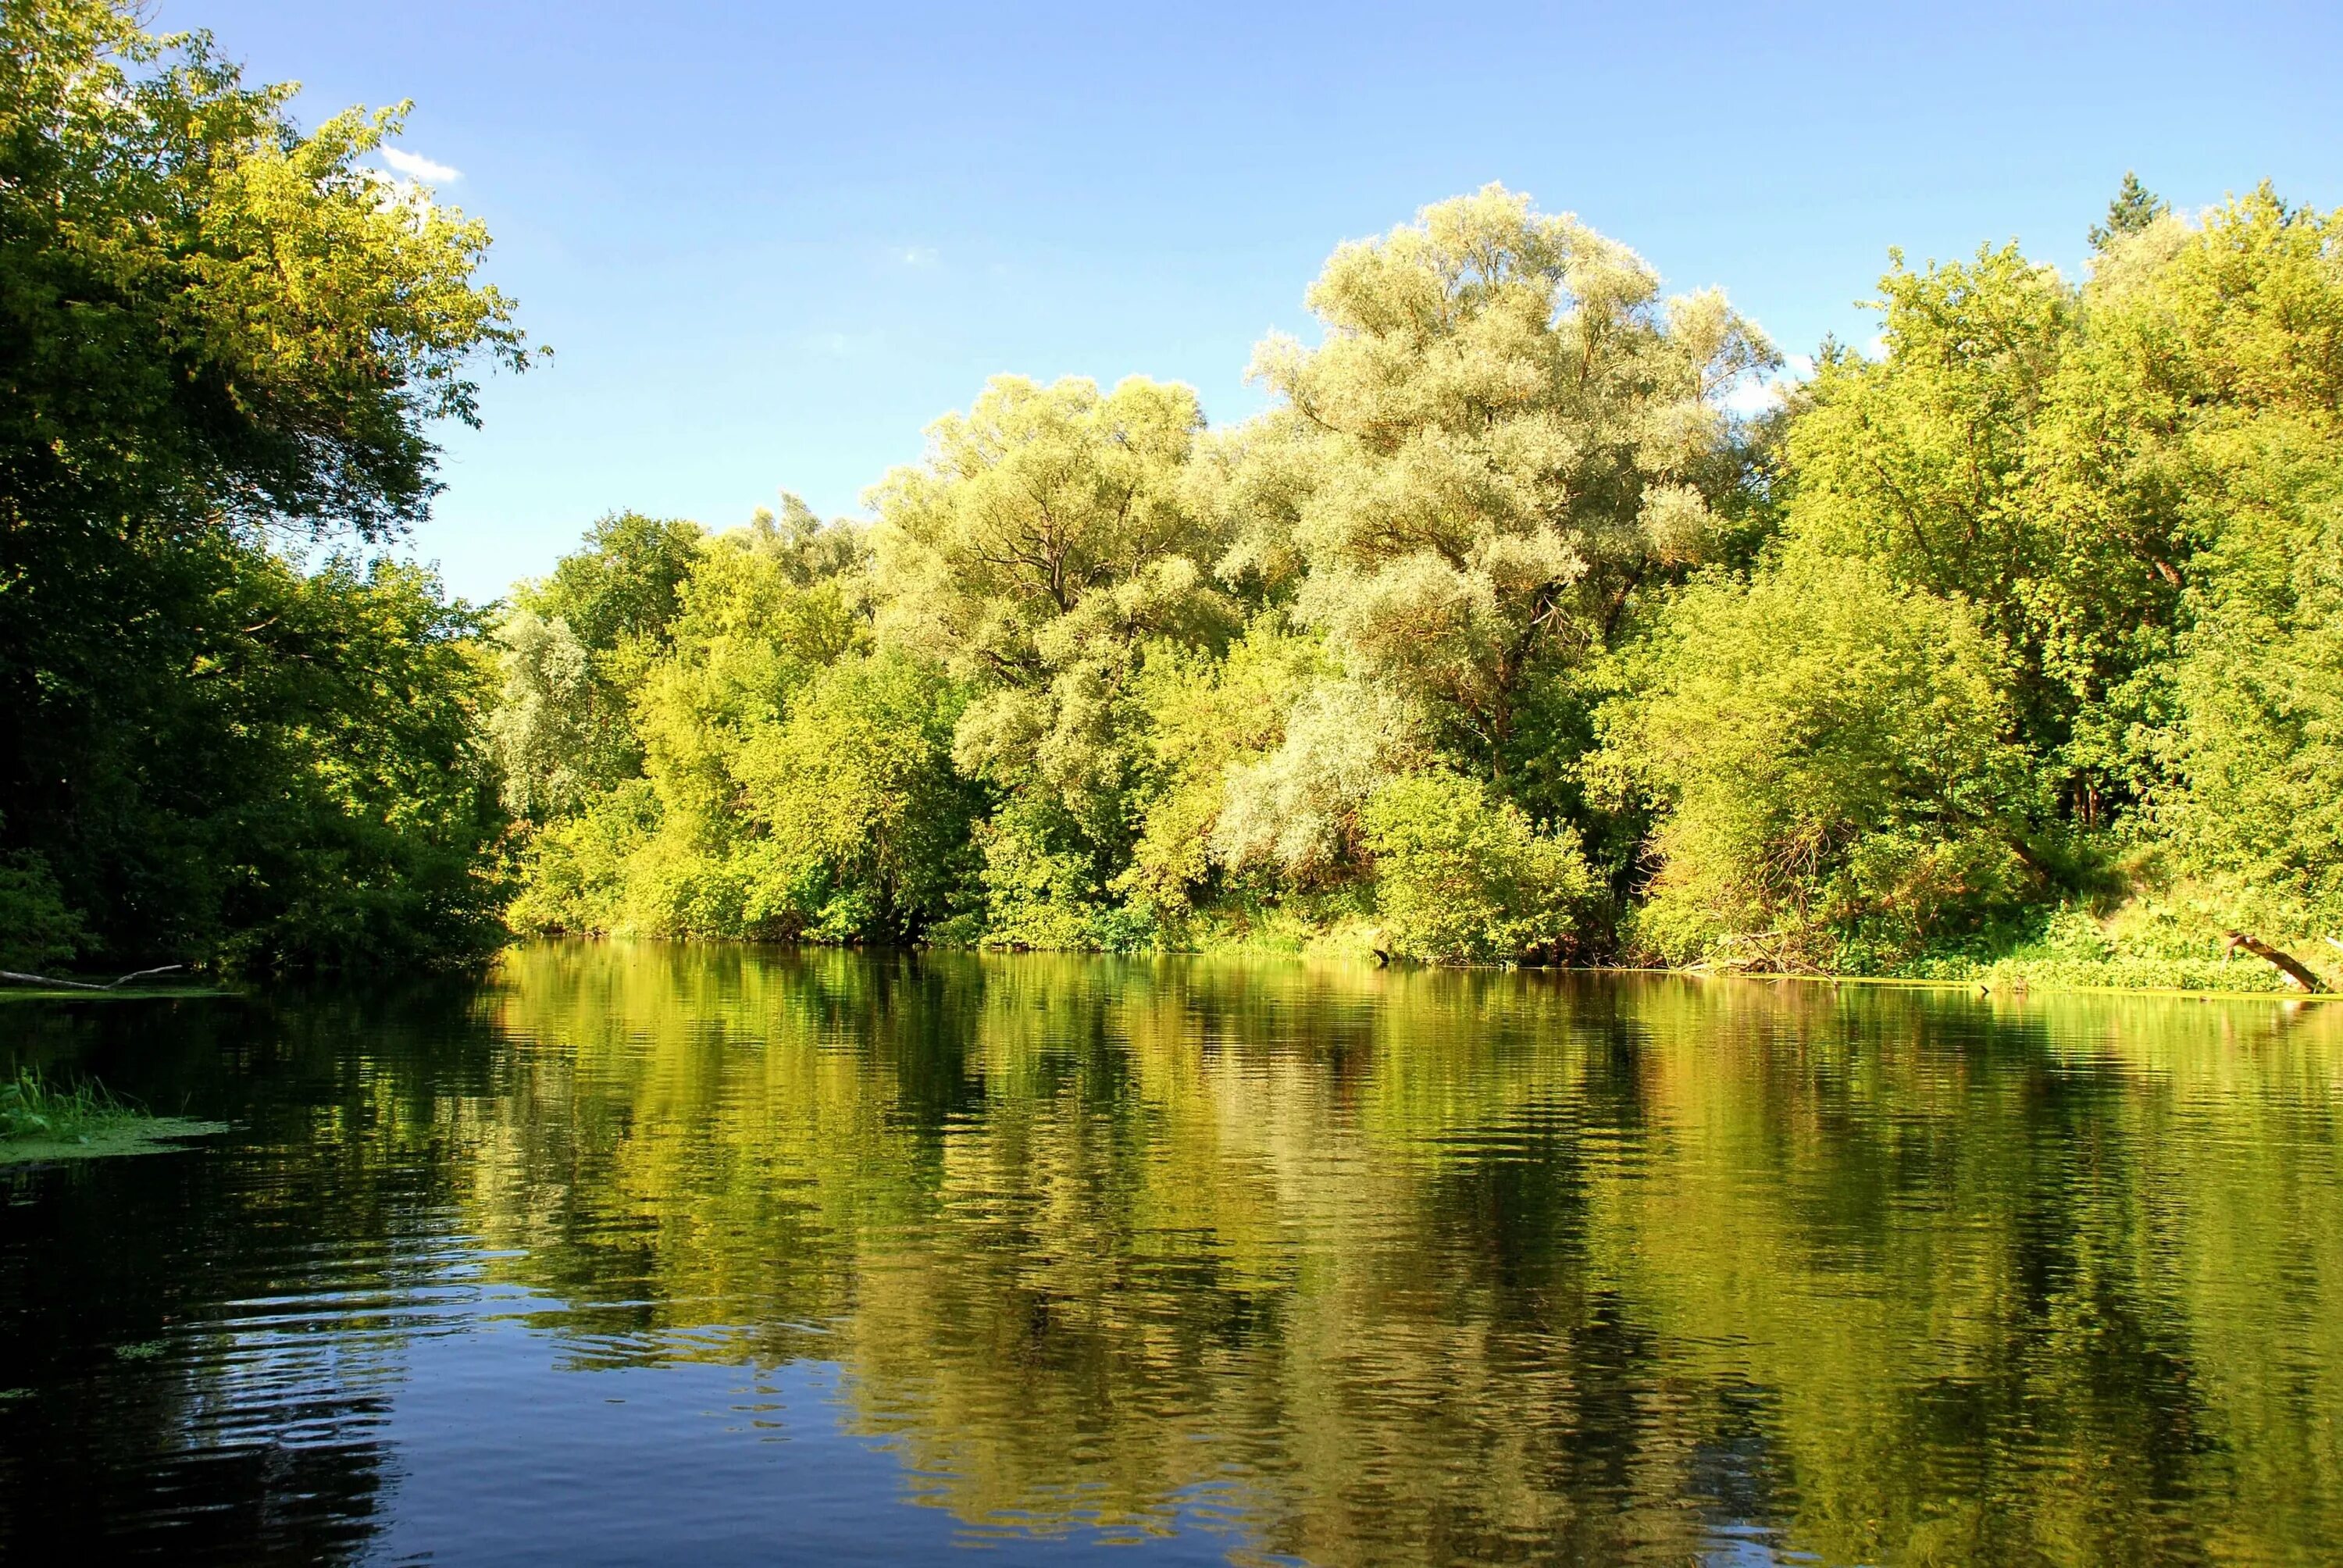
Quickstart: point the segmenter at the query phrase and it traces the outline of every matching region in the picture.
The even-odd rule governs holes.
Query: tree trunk
[[[2298,960],[2247,933],[2233,930],[2224,935],[2224,953],[2242,949],[2272,964],[2304,991],[2316,993],[2324,991],[2326,988],[2318,976]]]

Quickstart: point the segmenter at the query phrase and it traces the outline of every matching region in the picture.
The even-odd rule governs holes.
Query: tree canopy
[[[0,9],[0,839],[19,882],[75,912],[77,948],[116,954],[326,962],[363,951],[473,951],[497,925],[497,789],[478,740],[477,617],[421,574],[329,555],[320,569],[298,554],[320,542],[383,543],[423,514],[436,487],[430,421],[478,419],[477,365],[528,363],[509,300],[477,278],[488,237],[480,224],[360,161],[400,129],[403,108],[342,114],[306,131],[288,117],[289,86],[249,87],[201,33],[157,36],[112,0],[29,0]]]
[[[2188,219],[2132,179],[2116,197],[2079,284],[2005,246],[1917,266],[1891,252],[1877,354],[1825,345],[1812,374],[1759,416],[1740,394],[1782,367],[1774,348],[1714,290],[1672,297],[1625,246],[1498,186],[1431,206],[1385,236],[1338,246],[1306,295],[1318,340],[1272,336],[1252,361],[1272,407],[1215,431],[1182,387],[998,378],[870,494],[875,524],[807,526],[837,552],[838,611],[859,629],[787,655],[719,701],[688,637],[640,664],[630,712],[660,835],[689,820],[703,858],[753,839],[814,899],[735,901],[709,928],[635,914],[635,927],[1111,948],[1301,943],[1443,960],[1616,957],[1727,966],[1937,974],[2091,954],[2132,974],[2227,980],[2222,941],[2318,949],[2343,917],[2335,890],[2336,247],[2330,220],[2258,191]],[[546,673],[508,699],[516,715],[582,667],[555,625],[513,622]],[[732,635],[793,648],[804,609],[755,599]],[[543,842],[610,843],[588,819],[649,820],[622,789]],[[696,605],[737,568],[720,550],[689,566],[678,602]],[[598,534],[553,581],[618,572],[619,543]]]

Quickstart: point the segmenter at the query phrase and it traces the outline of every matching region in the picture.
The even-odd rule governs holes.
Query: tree
[[[592,720],[598,709],[587,649],[561,617],[548,620],[530,610],[516,607],[498,623],[494,636],[501,647],[502,689],[487,726],[502,777],[502,799],[515,817],[546,819],[572,813],[586,804],[601,770],[594,766],[598,749]]]
[[[1740,474],[1735,428],[1716,399],[1743,377],[1776,362],[1765,340],[1715,292],[1663,300],[1656,276],[1637,256],[1569,216],[1537,214],[1527,198],[1496,186],[1425,208],[1415,224],[1337,250],[1307,295],[1327,334],[1315,350],[1280,336],[1262,344],[1252,370],[1290,410],[1249,456],[1257,476],[1239,492],[1268,499],[1232,566],[1296,556],[1308,566],[1297,602],[1346,670],[1433,705],[1446,738],[1478,767],[1502,773],[1540,741],[1516,733],[1528,690],[1543,676],[1608,644],[1638,587],[1702,557],[1719,505]]]
[[[632,718],[645,753],[644,771],[659,801],[659,829],[638,866],[639,924],[673,934],[750,935],[752,908],[769,910],[786,923],[788,899],[759,885],[770,867],[751,855],[763,833],[749,811],[745,762],[760,738],[786,722],[794,698],[824,667],[869,647],[870,628],[859,583],[850,570],[825,576],[809,563],[830,559],[826,545],[807,535],[785,534],[766,516],[709,541],[683,586],[667,650],[648,668],[635,692]]]
[[[705,533],[698,524],[679,519],[656,519],[632,511],[608,513],[588,528],[580,549],[560,558],[547,580],[526,586],[516,597],[541,617],[566,620],[585,648],[607,654],[634,646],[656,652],[679,610],[684,586],[698,563]]]
[[[2093,225],[2087,234],[2093,251],[2107,252],[2117,239],[2142,232],[2170,213],[2169,205],[2146,189],[2135,171],[2127,171],[2116,197],[2110,203],[2104,225]]]
[[[581,548],[560,558],[547,579],[516,584],[511,612],[498,636],[508,643],[508,689],[497,718],[498,745],[515,809],[538,821],[573,810],[590,797],[641,774],[643,756],[631,709],[648,671],[669,648],[684,587],[700,558],[705,536],[699,524],[627,512],[608,514],[587,529]]]
[[[1182,476],[1202,417],[1190,389],[1131,377],[1104,395],[1089,380],[1064,379],[1049,387],[1006,376],[990,381],[970,410],[931,426],[925,463],[894,471],[870,497],[880,515],[874,540],[883,633],[942,663],[972,694],[956,726],[954,755],[962,770],[1025,800],[1014,819],[986,840],[1027,859],[1071,856],[1086,868],[1078,879],[1011,877],[1002,887],[1096,888],[1121,869],[1134,834],[1145,749],[1138,679],[1147,645],[1218,648],[1239,624],[1239,608],[1207,574],[1223,542],[1186,505]]]
[[[898,648],[883,648],[870,654],[850,654],[818,671],[792,699],[786,721],[761,729],[747,741],[739,763],[748,819],[763,829],[765,866],[749,915],[752,921],[779,914],[805,934],[833,940],[903,940],[951,914],[969,874],[970,827],[984,804],[982,793],[951,767],[951,737],[964,696],[940,669]]]
[[[456,879],[435,892],[397,879],[444,874],[390,842],[344,845],[353,861],[284,851],[265,890],[240,873],[279,851],[254,838],[320,799],[307,779],[263,769],[315,766],[302,736],[342,729],[356,712],[400,719],[368,701],[362,647],[401,659],[463,641],[470,616],[426,580],[332,568],[305,586],[288,580],[270,540],[335,534],[378,542],[422,515],[435,488],[429,420],[478,417],[473,367],[482,357],[518,369],[528,359],[507,298],[474,280],[488,238],[479,224],[359,162],[399,128],[401,110],[338,116],[305,133],[285,113],[291,87],[247,88],[201,35],[150,36],[127,7],[97,0],[29,0],[0,9],[0,374],[11,390],[0,416],[0,809],[16,864],[48,868],[85,917],[94,948],[117,955],[210,956],[306,936],[286,910],[337,897],[327,879],[373,857],[377,911],[415,938],[424,905],[446,895],[454,924],[478,937]],[[376,767],[398,775],[423,754],[451,761],[439,735],[412,756],[393,737],[422,740],[415,722],[399,722],[327,772],[342,789]],[[371,784],[343,804],[372,810]]]
[[[2180,629],[2156,740],[2165,770],[2152,797],[2155,834],[2189,884],[2181,893],[2218,926],[2311,942],[2343,932],[2343,216],[2288,207],[2266,187],[2211,213],[2204,226],[2109,301],[2134,377],[2178,417],[2159,422],[2146,447],[2181,530],[2201,544],[2185,562]]]
[[[1672,605],[1636,658],[1635,689],[1606,713],[1605,769],[1614,783],[1649,792],[1660,812],[1646,903],[1634,922],[1637,940],[1657,957],[1773,968],[1881,968],[1915,954],[1926,941],[1962,932],[2026,890],[2027,759],[2004,737],[2011,720],[2005,656],[1963,605],[1898,585],[1875,563],[1797,552],[1746,586],[1715,580],[1694,585]]]

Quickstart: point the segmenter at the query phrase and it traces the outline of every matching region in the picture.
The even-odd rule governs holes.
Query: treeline
[[[1730,411],[1778,354],[1718,293],[1671,297],[1633,251],[1494,186],[1332,256],[1308,294],[1320,344],[1272,337],[1252,363],[1272,410],[1214,431],[1185,387],[998,378],[866,498],[875,521],[821,524],[799,503],[728,534],[628,515],[608,518],[545,580],[519,585],[498,630],[505,683],[489,723],[519,835],[520,930],[1130,949],[1307,945],[1444,960],[1617,960],[1799,970],[1954,974],[1997,960],[2052,977],[2216,982],[2237,944],[2314,976],[2343,920],[2343,227],[2262,189],[2189,221],[2127,179],[2079,284],[2006,246],[1885,276],[1879,353],[1824,345],[1812,376],[1755,417]]]
[[[469,960],[519,930],[1129,950],[1306,946],[1443,960],[1630,960],[1745,968],[2204,982],[2335,970],[2343,926],[2343,216],[2288,206],[2266,188],[2186,219],[2127,180],[2078,283],[2005,247],[1885,276],[1877,353],[1830,346],[1770,408],[1736,413],[1780,356],[1718,293],[1671,297],[1632,250],[1494,186],[1332,256],[1307,295],[1320,340],[1270,339],[1252,367],[1273,407],[1216,430],[1183,386],[998,378],[867,498],[871,521],[822,523],[797,503],[731,533],[624,514],[491,611],[449,600],[430,574],[382,558],[436,492],[432,420],[477,417],[476,365],[529,362],[508,301],[477,280],[486,230],[363,161],[400,124],[397,110],[296,126],[285,87],[248,88],[201,35],[153,37],[118,0],[11,0],[0,13],[0,967],[172,961],[286,968]]]

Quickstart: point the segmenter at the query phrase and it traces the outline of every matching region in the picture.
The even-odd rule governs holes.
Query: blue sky
[[[1923,259],[2012,237],[2070,271],[2126,167],[2188,208],[2270,177],[2291,200],[2343,206],[2343,8],[2333,5],[1708,6],[821,5],[158,0],[157,26],[207,26],[256,79],[303,81],[302,117],[412,97],[406,152],[459,173],[439,187],[497,235],[488,271],[556,361],[487,387],[484,430],[447,434],[444,497],[410,547],[476,598],[547,568],[598,513],[624,507],[729,527],[789,488],[839,515],[891,465],[918,457],[926,422],[969,401],[989,374],[1152,376],[1194,385],[1216,424],[1261,406],[1242,377],[1252,344],[1272,327],[1309,334],[1302,292],[1336,241],[1383,231],[1428,202],[1499,179],[1638,248],[1676,288],[1720,284],[1791,353],[1874,331],[1861,309],[1893,244]]]

